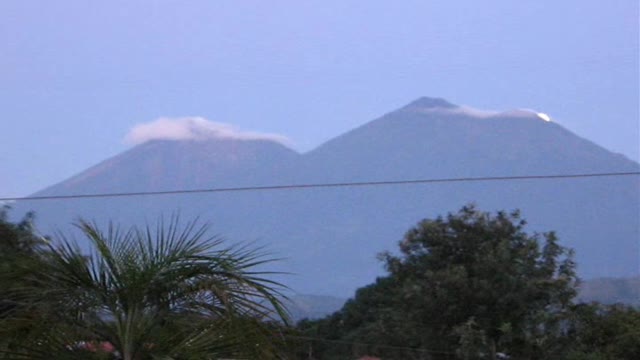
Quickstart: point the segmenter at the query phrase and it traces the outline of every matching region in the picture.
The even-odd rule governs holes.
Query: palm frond
[[[0,324],[14,329],[20,324],[29,324],[28,335],[15,344],[35,359],[48,351],[62,351],[71,358],[85,352],[74,348],[73,344],[84,341],[104,341],[114,346],[125,359],[142,358],[209,358],[212,354],[248,351],[255,354],[256,348],[265,354],[273,350],[273,336],[265,321],[287,321],[288,317],[282,302],[284,286],[268,278],[276,273],[257,269],[274,262],[259,251],[245,247],[225,247],[222,240],[209,234],[209,227],[194,221],[182,225],[176,215],[166,221],[160,220],[156,226],[122,229],[111,223],[104,232],[94,223],[81,220],[76,224],[90,244],[89,254],[83,254],[76,242],[61,236],[57,246],[52,245],[42,254],[42,261],[35,266],[26,265],[19,274],[31,278],[27,285],[12,290],[23,303],[23,312]],[[44,325],[34,324],[26,309],[36,313]],[[19,351],[10,356],[21,356]]]

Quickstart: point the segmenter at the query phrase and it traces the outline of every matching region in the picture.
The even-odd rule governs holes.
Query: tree
[[[34,215],[30,213],[24,216],[22,220],[16,223],[11,222],[8,215],[10,208],[3,205],[0,209],[0,274],[9,274],[17,268],[24,265],[35,266],[41,263],[42,259],[39,255],[45,246],[47,240],[43,237],[37,235],[33,226]],[[0,321],[15,317],[16,313],[25,309],[20,303],[20,299],[15,296],[15,290],[28,285],[24,279],[0,277]],[[29,326],[13,330],[12,336],[0,336],[0,350],[12,347],[12,338],[22,337]]]
[[[640,358],[640,310],[620,304],[610,305],[604,305],[596,303],[579,304],[575,306],[567,326],[567,348],[566,359],[573,360],[611,360],[626,359],[631,360]]]
[[[563,325],[576,292],[577,279],[571,251],[559,245],[554,232],[527,234],[524,229],[526,224],[518,212],[493,214],[477,210],[472,204],[444,217],[424,220],[408,231],[400,244],[400,254],[383,253],[380,257],[389,273],[388,277],[380,278],[374,285],[358,290],[355,299],[348,302],[342,310],[322,322],[306,324],[307,334],[323,336],[322,329],[331,328],[328,333],[335,338],[364,342],[375,338],[378,344],[417,349],[409,358],[424,359],[447,359],[455,357],[467,359],[495,359],[499,352],[518,359],[541,358],[558,352]],[[369,351],[370,354],[381,355],[382,348],[376,352]]]
[[[175,217],[166,224],[161,222],[156,228],[131,228],[125,231],[111,224],[104,233],[94,224],[82,221],[77,224],[91,246],[89,253],[85,255],[76,243],[62,236],[57,246],[51,245],[43,256],[46,260],[35,268],[26,263],[1,277],[25,279],[28,285],[14,291],[14,295],[21,299],[25,311],[0,323],[0,338],[20,326],[21,322],[34,322],[29,315],[33,309],[39,313],[38,326],[20,341],[18,350],[7,352],[6,358],[49,359],[54,353],[57,359],[120,358],[125,360],[142,359],[210,359],[220,356],[242,356],[256,358],[276,357],[275,335],[268,321],[287,320],[280,299],[280,285],[267,279],[269,273],[256,269],[270,261],[254,250],[243,247],[223,247],[221,241],[207,235],[208,228],[191,222],[181,227]]]
[[[34,256],[39,248],[45,244],[45,239],[35,234],[33,226],[34,214],[30,213],[26,214],[22,220],[17,223],[13,223],[8,220],[10,207],[6,206],[0,206],[0,258],[2,258],[2,264],[17,257]]]

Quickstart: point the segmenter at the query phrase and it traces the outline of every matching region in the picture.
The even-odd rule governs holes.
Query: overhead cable
[[[606,177],[639,176],[640,172],[615,172],[560,174],[538,175],[504,176],[463,177],[453,178],[440,178],[397,180],[369,181],[314,183],[253,186],[188,189],[183,189],[156,191],[142,191],[122,192],[55,195],[41,195],[21,197],[1,197],[0,201],[62,200],[67,199],[108,198],[142,196],[156,196],[180,194],[215,193],[257,191],[292,190],[319,188],[360,187],[383,186],[392,186],[420,184],[466,182],[507,181],[534,180],[569,179],[584,178]]]

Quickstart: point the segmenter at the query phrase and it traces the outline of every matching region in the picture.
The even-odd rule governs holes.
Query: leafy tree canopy
[[[10,207],[6,206],[0,206],[0,256],[4,263],[18,256],[30,256],[35,254],[45,243],[45,239],[35,234],[33,226],[34,217],[33,213],[28,213],[22,220],[17,223],[13,223],[8,219]]]
[[[30,213],[17,223],[9,222],[8,215],[10,209],[7,205],[0,208],[0,274],[7,274],[12,272],[15,268],[28,263],[38,263],[42,260],[39,254],[45,246],[47,239],[37,235],[33,226],[34,215]],[[9,316],[19,307],[17,299],[11,291],[17,287],[25,286],[25,281],[14,279],[10,280],[5,277],[0,277],[0,295],[0,320]]]
[[[359,355],[386,355],[392,358],[447,359],[456,357],[465,359],[494,358],[500,353],[517,358],[540,358],[557,350],[563,322],[575,296],[577,279],[571,251],[559,245],[554,232],[528,234],[524,229],[526,224],[517,211],[492,213],[483,212],[470,205],[444,217],[424,220],[408,231],[400,244],[400,254],[384,253],[380,256],[390,274],[357,291],[355,298],[347,302],[343,309],[325,320],[302,323],[302,329],[311,335],[378,345],[359,350]],[[400,357],[398,352],[400,347],[407,348]]]
[[[626,359],[631,360],[640,358],[640,311],[630,306],[620,304],[606,305],[595,303],[579,304],[575,306],[571,319],[568,325],[567,336],[569,340],[566,359],[573,360],[611,360]]]

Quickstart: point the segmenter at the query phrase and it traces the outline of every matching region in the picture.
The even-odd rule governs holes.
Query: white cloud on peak
[[[283,135],[240,130],[230,124],[212,121],[206,119],[201,117],[182,117],[178,118],[159,118],[150,122],[135,125],[127,134],[124,139],[125,143],[135,145],[143,143],[152,140],[195,140],[218,139],[259,140],[268,140],[277,142],[286,145],[290,145],[291,141]]]
[[[480,119],[485,119],[499,117],[524,118],[537,118],[548,122],[552,119],[546,114],[530,109],[517,109],[505,111],[500,111],[479,109],[467,106],[461,106],[452,108],[438,107],[415,110],[410,111],[417,111],[425,113],[431,113],[455,115],[461,115],[468,116]]]
[[[480,109],[467,106],[461,106],[453,110],[461,114],[479,118],[486,118],[498,115],[500,113],[499,111]]]

